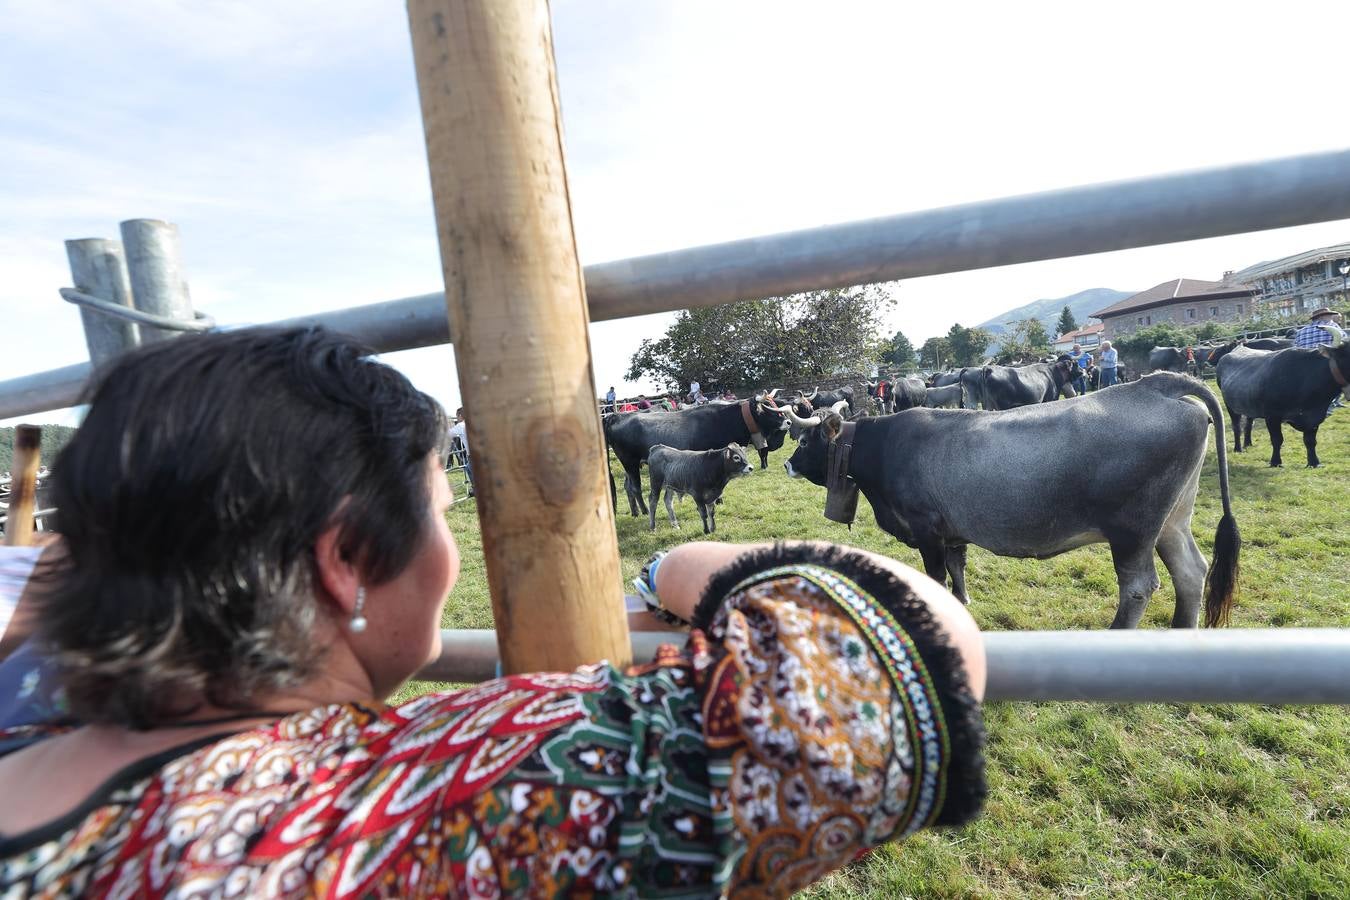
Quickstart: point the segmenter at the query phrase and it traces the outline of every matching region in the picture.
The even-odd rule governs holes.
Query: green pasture
[[[813,897],[1350,897],[1350,711],[1344,708],[1056,703],[988,704],[990,798],[983,818],[961,831],[925,834],[873,854],[807,894]],[[1268,469],[1269,439],[1258,424],[1252,451],[1229,457],[1235,510],[1243,538],[1241,588],[1231,628],[1350,626],[1350,596],[1344,580],[1350,553],[1350,413],[1349,409],[1337,411],[1321,431],[1323,469],[1304,469],[1302,441],[1286,428],[1285,469]],[[1106,628],[1115,612],[1115,581],[1107,548],[1097,544],[1043,562],[999,558],[971,547],[968,574],[972,613],[984,630]],[[730,483],[718,516],[718,539],[733,541],[816,538],[859,545],[920,567],[919,555],[879,530],[864,499],[852,530],[822,518],[824,489],[787,478],[782,465],[794,447],[790,441],[765,470]],[[473,501],[455,505],[449,517],[464,556],[463,574],[444,615],[446,628],[490,628],[492,623]],[[657,531],[627,515],[618,465],[620,504],[618,531],[626,580],[653,550],[703,538],[697,512],[689,500],[676,506],[683,530],[674,532],[659,515]],[[1194,522],[1197,540],[1208,557],[1220,512],[1212,439]],[[1167,628],[1173,606],[1170,581],[1159,563],[1163,587],[1152,599],[1142,628]],[[1098,446],[1084,447],[1079,465],[1091,466],[1095,454],[1114,452],[1107,434]]]

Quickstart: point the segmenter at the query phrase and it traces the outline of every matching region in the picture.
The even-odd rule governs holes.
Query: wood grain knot
[[[568,416],[563,418],[541,417],[530,431],[532,435],[532,473],[543,501],[554,507],[568,507],[574,504],[581,495],[591,490],[596,466],[594,442],[588,439],[577,418]]]

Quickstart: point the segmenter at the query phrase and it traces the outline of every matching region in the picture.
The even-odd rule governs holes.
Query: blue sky
[[[584,262],[1055,187],[1350,146],[1350,120],[1340,109],[1344,76],[1332,23],[1343,14],[1335,3],[1286,3],[1251,12],[1225,5],[1138,2],[1106,21],[1097,5],[1074,3],[985,4],[621,2],[561,0],[553,8],[576,231]],[[406,18],[402,4],[373,2],[0,2],[0,308],[13,336],[0,360],[0,379],[85,359],[78,314],[55,293],[69,282],[63,239],[116,235],[119,220],[162,217],[182,227],[186,271],[196,305],[223,322],[257,322],[439,289],[440,273]],[[917,340],[1035,299],[1100,286],[1137,290],[1179,275],[1199,278],[1350,237],[1350,223],[1333,224],[916,280],[899,286],[894,323]],[[598,386],[619,382],[640,337],[660,334],[666,316],[592,326]],[[451,407],[458,398],[450,349],[432,348],[387,357]]]

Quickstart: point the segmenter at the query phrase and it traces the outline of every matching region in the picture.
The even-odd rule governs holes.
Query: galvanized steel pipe
[[[1350,704],[1350,629],[1234,629],[1228,630],[989,632],[983,634],[988,664],[987,701],[1079,700],[1101,702],[1161,702],[1299,704]],[[490,630],[442,632],[443,648],[440,659],[419,674],[420,679],[474,683],[497,676],[496,634]],[[633,632],[634,660],[649,661],[660,644],[682,642],[680,634]]]
[[[133,219],[122,222],[120,227],[135,308],[156,317],[184,322],[194,322],[194,314],[187,286],[182,274],[179,230],[177,225],[153,219]],[[156,326],[149,321],[142,321],[138,326],[142,343],[165,340],[177,335],[179,329],[167,330]]]
[[[120,242],[96,238],[65,241],[73,283],[78,291],[97,296],[110,305],[127,309],[133,308],[130,285],[123,249]],[[115,318],[91,309],[81,308],[80,313],[88,351],[93,365],[115,357],[138,344],[139,339],[134,325],[123,319]],[[49,377],[46,383],[59,390],[70,386],[66,368],[23,378],[15,379],[0,385],[0,401],[10,402],[11,392],[16,399],[31,396],[33,390],[23,384],[28,378]],[[70,403],[62,403],[57,406],[29,407],[12,415],[19,415],[73,404],[73,398]]]
[[[597,321],[843,286],[916,277],[1350,218],[1350,150],[1346,150],[1025,195],[736,241],[587,266],[584,273],[591,319]],[[384,353],[450,341],[442,293],[434,293],[286,320],[280,324],[319,323],[349,333]],[[70,390],[68,373],[51,372],[0,383],[0,419],[74,404],[79,392]]]

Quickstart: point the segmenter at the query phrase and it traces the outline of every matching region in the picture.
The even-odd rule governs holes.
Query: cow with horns
[[[786,466],[788,474],[828,487],[826,514],[837,521],[851,521],[857,490],[870,502],[879,527],[920,552],[927,574],[941,583],[949,578],[955,596],[968,602],[965,584],[966,547],[973,543],[1001,556],[1045,559],[1090,543],[1109,543],[1118,580],[1119,604],[1112,628],[1132,628],[1139,623],[1151,594],[1160,586],[1154,559],[1155,550],[1170,573],[1177,593],[1172,627],[1195,627],[1203,598],[1207,625],[1217,625],[1227,618],[1236,585],[1240,539],[1230,504],[1222,412],[1213,394],[1196,379],[1164,373],[1061,403],[1040,404],[994,413],[975,413],[965,410],[917,410],[850,423],[826,412],[799,423],[807,429]],[[1217,435],[1219,489],[1223,512],[1216,535],[1214,564],[1208,569],[1190,529],[1211,420]],[[1109,432],[1116,450],[1090,467],[1074,465],[1072,456],[1044,452],[1047,447],[1084,447]]]
[[[759,450],[761,468],[767,468],[768,452],[782,447],[789,425],[784,409],[776,404],[776,391],[757,393],[754,399],[723,405],[710,404],[673,411],[654,411],[644,414],[612,414],[604,418],[604,431],[607,444],[625,470],[625,489],[632,516],[648,514],[648,507],[642,491],[640,465],[648,459],[650,448],[659,444],[682,450],[707,450],[724,448],[730,444],[753,445]],[[617,492],[612,472],[610,478],[611,498],[617,507]]]
[[[818,387],[813,389],[810,395],[800,391],[793,404],[800,406],[803,401],[811,409],[821,409],[833,407],[841,401],[847,402],[849,415],[853,414],[855,393],[853,386],[845,385],[838,388],[821,392]]]
[[[1250,446],[1251,420],[1264,418],[1272,443],[1271,467],[1282,466],[1282,424],[1286,422],[1302,433],[1308,468],[1321,465],[1317,452],[1317,435],[1321,424],[1328,417],[1330,405],[1339,392],[1350,400],[1350,345],[1343,330],[1333,328],[1331,344],[1311,349],[1291,348],[1273,351],[1261,351],[1244,346],[1228,347],[1216,364],[1217,379],[1233,424],[1234,452],[1241,452],[1244,446]]]

